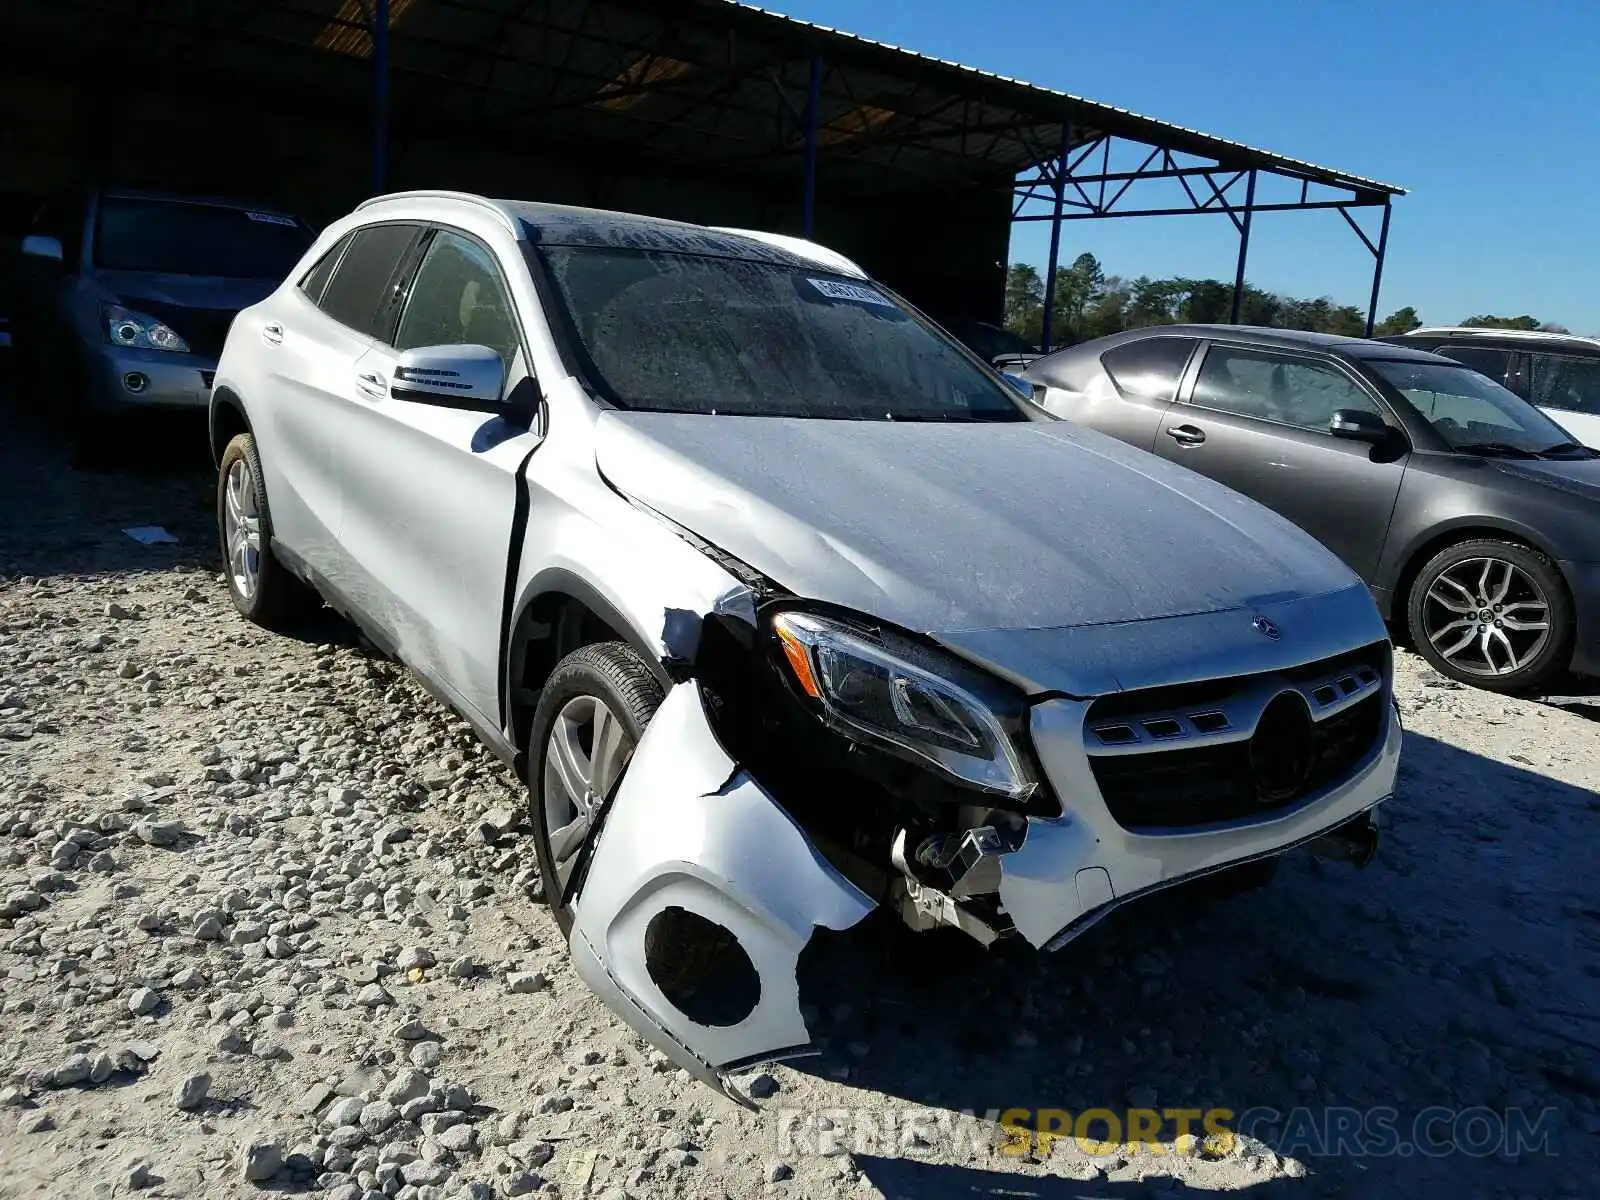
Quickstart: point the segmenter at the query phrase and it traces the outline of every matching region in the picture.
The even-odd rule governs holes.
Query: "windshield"
[[[1466,367],[1413,361],[1379,360],[1369,364],[1402,394],[1454,449],[1469,453],[1531,455],[1570,444],[1570,436],[1537,409],[1495,381]]]
[[[593,381],[610,400],[625,408],[715,414],[872,420],[943,421],[1027,421],[1014,396],[958,348],[869,282],[796,266],[683,254],[557,245],[537,250],[556,286]]]
[[[102,269],[171,274],[278,280],[284,278],[313,241],[313,231],[288,216],[209,204],[137,198],[107,197],[100,202],[94,245],[95,264]]]

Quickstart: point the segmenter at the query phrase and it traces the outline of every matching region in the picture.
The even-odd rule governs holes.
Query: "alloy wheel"
[[[1454,564],[1441,571],[1426,591],[1423,606],[1423,629],[1433,649],[1455,668],[1467,674],[1486,677],[1508,675],[1535,661],[1551,639],[1550,600],[1540,583],[1516,564],[1500,558],[1474,557]]]
[[[225,484],[224,535],[228,556],[228,566],[235,591],[246,603],[253,598],[259,585],[261,562],[261,524],[256,483],[247,461],[242,457],[232,462]]]
[[[626,727],[601,698],[583,694],[569,701],[557,715],[548,738],[542,784],[545,826],[549,833],[550,853],[556,867],[560,888],[549,890],[553,900],[565,893],[580,852],[592,829],[598,807],[625,769],[634,749],[634,740]]]

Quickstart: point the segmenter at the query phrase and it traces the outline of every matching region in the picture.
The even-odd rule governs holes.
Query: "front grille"
[[[1300,785],[1287,794],[1263,800],[1252,758],[1251,741],[1245,740],[1117,754],[1091,754],[1089,761],[1103,798],[1114,820],[1129,830],[1194,826],[1258,818],[1287,807],[1349,777],[1374,749],[1383,730],[1387,695],[1382,688],[1312,725],[1309,764]]]
[[[129,305],[160,320],[184,338],[193,354],[210,358],[220,357],[231,324],[237,313],[233,310],[215,310],[180,306],[145,300],[139,300]]]

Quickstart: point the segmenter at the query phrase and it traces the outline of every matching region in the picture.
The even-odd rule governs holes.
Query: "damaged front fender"
[[[689,1072],[732,1097],[723,1077],[736,1068],[813,1052],[801,1013],[796,972],[800,955],[818,926],[843,931],[869,914],[875,903],[824,860],[794,821],[720,745],[707,721],[698,686],[692,681],[673,686],[645,731],[606,816],[575,902],[571,949],[580,978],[636,1030]]]

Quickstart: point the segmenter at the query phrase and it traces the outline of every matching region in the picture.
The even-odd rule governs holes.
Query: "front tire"
[[[529,767],[529,816],[546,901],[563,936],[570,936],[574,912],[567,899],[585,844],[593,835],[600,808],[614,792],[645,729],[663,699],[662,687],[643,658],[625,642],[608,642],[584,646],[561,659],[544,685],[532,724],[527,755]]]
[[[1553,681],[1567,666],[1574,632],[1573,609],[1563,579],[1553,562],[1541,553],[1516,543],[1481,538],[1445,548],[1421,567],[1407,599],[1407,627],[1416,650],[1439,671],[1453,679],[1492,691],[1506,693],[1539,690]]]
[[[272,551],[272,524],[263,481],[260,459],[251,434],[239,433],[226,446],[219,466],[216,514],[229,593],[236,609],[250,621],[275,631],[321,606],[317,595],[278,561]]]

